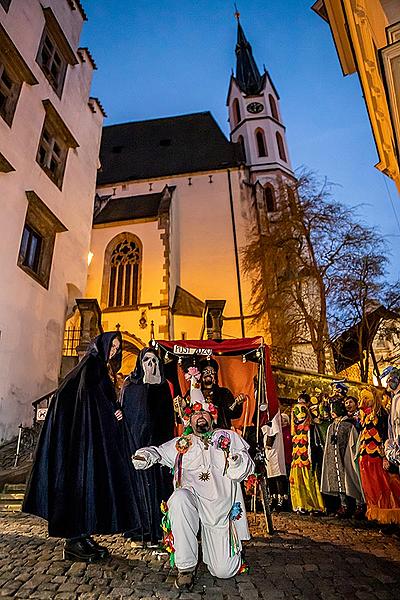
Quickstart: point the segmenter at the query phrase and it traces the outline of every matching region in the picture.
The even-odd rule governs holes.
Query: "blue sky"
[[[270,0],[243,0],[238,2],[242,25],[251,44],[260,69],[265,65],[278,89],[293,168],[306,166],[335,183],[335,197],[351,205],[364,205],[360,210],[362,217],[368,224],[380,227],[392,247],[391,277],[400,277],[400,198],[393,183],[376,170],[377,155],[357,76],[343,77],[328,25],[310,10],[311,0],[288,0],[281,2]],[[233,3],[226,0],[83,0],[89,20],[84,27],[81,45],[89,47],[98,66],[93,82],[92,93],[100,98],[108,115],[107,124],[210,110],[224,131],[228,135],[226,97],[231,69],[235,67],[236,26]]]

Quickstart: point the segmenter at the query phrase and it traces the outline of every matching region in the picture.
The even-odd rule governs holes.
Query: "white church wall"
[[[61,100],[53,90],[36,61],[36,57],[45,21],[41,3],[28,0],[12,1],[8,12],[1,11],[1,22],[38,82],[35,86],[23,82],[11,128],[0,116],[0,151],[14,168],[12,172],[0,174],[0,191],[2,199],[2,219],[0,223],[0,235],[2,240],[0,310],[0,441],[15,435],[19,423],[30,424],[32,417],[32,402],[57,386],[63,340],[65,315],[67,303],[67,284],[72,284],[84,295],[85,288],[93,202],[102,120],[101,112],[92,113],[88,105],[88,94],[93,67],[89,62],[68,67]],[[26,191],[33,191],[67,230],[56,234],[48,290],[19,267],[17,263],[28,204]],[[61,190],[52,182],[36,161],[39,141],[46,112],[42,100],[50,101],[80,146],[69,150]],[[42,4],[52,8],[72,47],[76,50],[83,19],[78,10],[72,11],[67,2],[48,1]]]
[[[118,322],[122,331],[128,331],[146,342],[150,339],[150,321],[153,319],[156,333],[159,326],[166,320],[162,317],[160,308],[152,308],[160,305],[161,296],[160,291],[163,286],[164,265],[163,248],[157,221],[148,221],[146,222],[133,222],[112,226],[97,226],[92,230],[91,249],[93,256],[89,267],[86,293],[86,297],[97,298],[103,313],[103,326],[108,330],[113,330]],[[106,302],[102,302],[102,293],[104,262],[104,256],[107,246],[117,235],[128,232],[138,237],[142,245],[142,263],[141,268],[139,304],[137,309],[109,309]],[[148,323],[148,328],[141,328],[139,322],[143,310],[145,310]]]
[[[151,181],[127,182],[116,185],[102,187],[97,190],[100,195],[111,194],[116,187],[116,195],[132,195],[149,193],[150,182],[152,192],[159,192],[167,185],[175,187],[170,209],[171,220],[170,231],[170,306],[172,305],[176,284],[201,300],[212,299],[226,299],[224,315],[238,319],[224,322],[224,334],[241,337],[238,294],[227,171],[223,170],[207,173],[198,173],[172,177]],[[171,320],[170,336],[180,339],[182,330],[190,338],[199,338],[202,324],[201,319],[174,315]],[[237,234],[242,239],[244,235],[240,214],[239,201],[240,194],[239,179],[239,170],[231,170],[231,178],[236,220]],[[140,237],[135,223],[131,231]],[[90,271],[98,282],[100,275]],[[88,296],[92,288],[88,285]],[[160,247],[160,258],[163,251]],[[149,268],[144,266],[143,272]]]

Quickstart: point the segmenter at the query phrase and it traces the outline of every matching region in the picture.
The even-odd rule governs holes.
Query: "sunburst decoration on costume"
[[[199,480],[202,481],[209,481],[210,477],[210,472],[208,471],[204,472],[201,472],[199,476]]]

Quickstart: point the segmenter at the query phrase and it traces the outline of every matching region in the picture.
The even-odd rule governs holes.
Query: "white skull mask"
[[[143,383],[154,384],[161,384],[161,377],[159,365],[159,360],[157,356],[152,352],[146,352],[142,359],[142,365],[144,373],[143,379]]]

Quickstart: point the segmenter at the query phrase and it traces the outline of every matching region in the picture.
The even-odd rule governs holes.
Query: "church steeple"
[[[242,153],[250,174],[250,179],[254,184],[257,180],[263,184],[272,181],[279,187],[278,178],[288,178],[294,180],[294,175],[291,167],[286,139],[286,134],[280,110],[279,96],[269,74],[265,69],[261,75],[253,55],[252,48],[245,35],[239,19],[239,14],[236,9],[237,27],[237,41],[235,49],[236,57],[236,73],[231,75],[227,101],[231,134],[231,140],[240,144],[242,149]]]
[[[247,95],[257,95],[261,92],[263,85],[263,78],[260,73],[252,52],[252,48],[246,37],[238,17],[237,18],[238,23],[237,38],[237,42],[235,50],[236,56],[236,80],[242,92]]]

